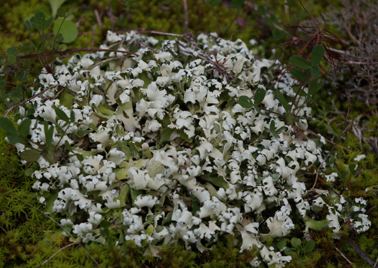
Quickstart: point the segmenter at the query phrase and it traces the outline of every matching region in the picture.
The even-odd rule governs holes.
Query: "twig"
[[[347,119],[349,116],[350,111],[351,107],[351,100],[349,95],[347,95],[348,100],[349,104],[346,118],[345,118],[343,130],[341,132],[336,143],[335,143],[333,147],[326,157],[319,166],[317,170],[316,175],[315,181],[310,191],[313,190],[317,183],[320,169],[323,164],[332,153],[341,139],[342,135],[346,128],[347,123]]]
[[[97,25],[94,25],[92,30],[91,45],[91,50],[93,48],[94,44],[95,29]]]
[[[59,86],[59,84],[55,85],[49,87],[33,96],[28,99],[17,104],[6,110],[3,117],[6,117],[9,113],[9,112],[15,108],[19,107],[19,106],[24,104],[40,95],[51,89]]]
[[[102,27],[102,24],[100,16],[96,8],[94,11],[96,18],[97,21],[101,30]]]
[[[362,251],[360,247],[349,238],[348,237],[347,241],[352,248],[356,250],[358,254],[368,262],[368,264],[374,267],[375,265],[374,261],[370,259],[368,255],[363,251]]]
[[[367,211],[366,214],[367,215],[373,210],[378,207],[378,205],[376,205],[374,206]]]
[[[353,265],[353,263],[339,250],[336,246],[335,248],[341,255],[349,264]]]
[[[184,32],[185,34],[188,30],[188,20],[189,22],[188,14],[187,1],[185,0],[181,0],[183,1],[184,17],[185,21],[184,22]]]
[[[7,235],[8,233],[1,225],[0,227]]]
[[[357,62],[351,61],[347,61],[342,63],[349,64],[364,65],[373,65],[378,64],[378,62]]]
[[[330,140],[326,138],[323,136],[324,139],[334,145],[336,145],[345,150],[350,151],[348,152],[353,152],[353,151],[342,146],[338,144],[336,144]],[[313,135],[319,138],[320,138],[320,136],[313,132],[314,131],[308,130],[309,132],[309,134]]]
[[[48,215],[44,212],[36,207],[17,197],[13,195],[9,194],[4,194],[6,195],[15,198],[31,207],[37,210],[45,216],[51,220],[65,231],[70,237],[74,238],[71,233],[66,230],[63,226]],[[85,251],[88,255],[93,261],[96,265],[96,266],[100,266],[99,265],[97,262],[85,248],[84,246],[80,244],[80,245]]]
[[[65,249],[74,245],[77,244],[81,243],[83,241],[78,241],[73,243],[72,243],[60,249],[50,257],[41,264],[38,266],[36,267],[38,268],[42,266],[49,261],[54,257],[60,252]]]

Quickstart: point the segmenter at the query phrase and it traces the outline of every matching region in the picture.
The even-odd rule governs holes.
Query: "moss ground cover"
[[[284,251],[293,258],[286,266],[301,267],[343,267],[350,265],[357,267],[372,265],[362,252],[375,262],[378,254],[377,242],[377,184],[377,117],[375,105],[356,95],[350,104],[344,94],[346,89],[342,86],[349,83],[350,69],[345,69],[336,82],[328,84],[315,96],[312,103],[314,120],[309,122],[309,127],[313,132],[322,134],[335,141],[342,130],[346,129],[338,145],[351,149],[352,153],[337,147],[334,154],[329,160],[329,169],[325,174],[337,174],[332,177],[320,176],[316,188],[334,193],[323,198],[328,202],[341,195],[347,200],[350,210],[349,217],[357,220],[360,204],[354,200],[362,197],[367,200],[366,213],[371,221],[371,227],[367,232],[357,233],[354,223],[345,219],[339,233],[339,239],[335,239],[331,228],[315,230],[311,227],[305,237],[300,230],[304,225],[303,221],[295,222],[296,227],[286,239],[268,238],[265,242],[266,247],[285,247],[291,251]],[[65,254],[59,253],[44,265],[55,267],[93,267],[93,261],[79,244],[62,235],[60,227],[29,204],[44,211],[44,207],[40,204],[32,187],[36,180],[25,175],[25,167],[20,165],[16,149],[5,142],[6,132],[2,130],[1,135],[2,156],[0,156],[2,173],[0,185],[1,195],[1,251],[3,266],[26,267],[36,267],[63,248]],[[93,47],[98,47],[106,37],[107,30],[120,31],[127,29],[158,30],[174,33],[182,33],[184,26],[184,13],[182,3],[177,1],[151,2],[147,5],[142,1],[130,2],[104,1],[77,4],[83,12],[78,9],[73,14],[79,30],[79,36],[68,48],[91,47],[92,26],[97,23]],[[188,253],[184,247],[177,245],[172,248],[163,247],[159,259],[145,256],[143,250],[128,242],[119,247],[111,245],[119,235],[111,228],[103,229],[109,233],[103,235],[109,243],[84,245],[89,254],[103,267],[229,267],[244,267],[257,255],[254,250],[238,253],[238,242],[231,236],[221,237],[212,247],[212,251]],[[252,38],[258,41],[259,46],[255,49],[263,58],[276,56],[268,50],[286,38],[273,30],[272,21],[264,21],[263,14],[259,17],[252,4],[246,1],[242,7],[242,13],[237,19],[237,25],[231,26],[238,9],[230,9],[232,3],[225,2],[214,6],[214,11],[218,18],[218,22],[211,16],[212,8],[201,1],[188,1],[189,30],[206,32],[217,31],[225,38],[240,38],[247,42]],[[18,4],[5,4],[9,15],[3,17],[2,27],[3,51],[27,38],[24,28],[19,27],[21,22],[34,12],[45,8],[37,5],[49,6],[48,2],[39,2],[31,5],[19,0]],[[315,179],[314,167],[301,175],[300,179],[310,189]],[[263,6],[272,8],[270,13],[283,20],[287,20],[287,12],[282,8],[275,9],[273,3]],[[319,10],[325,11],[325,3],[312,6],[304,4],[315,16]],[[315,251],[305,251],[307,239],[315,241]],[[369,80],[359,81],[355,79],[361,88],[368,87]],[[325,218],[327,211],[313,213],[313,217]],[[367,157],[358,162],[355,158],[363,153]],[[332,26],[336,33],[343,30],[338,28],[336,23]],[[15,113],[7,116],[15,123]],[[333,3],[339,10],[344,6],[339,3]],[[7,109],[6,104],[2,103],[2,114]],[[369,62],[377,61],[366,56],[365,60]],[[32,66],[39,69],[38,63],[31,62]],[[7,82],[15,83],[9,74]],[[351,241],[358,245],[359,249],[353,248]],[[352,27],[353,34],[357,34],[357,28]],[[7,93],[11,92],[12,87],[6,87]],[[49,215],[59,221],[60,217]],[[350,116],[345,117],[350,107]],[[330,151],[333,144],[327,144]],[[357,168],[349,166],[358,163]],[[322,107],[327,107],[325,113]]]

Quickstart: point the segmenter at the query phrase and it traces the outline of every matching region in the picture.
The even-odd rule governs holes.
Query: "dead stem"
[[[339,253],[349,264],[353,265],[353,263],[339,250],[336,246],[335,248]]]
[[[348,237],[347,241],[350,246],[357,251],[358,254],[364,259],[368,262],[368,264],[374,267],[375,265],[374,261],[370,259],[370,257],[363,251],[362,250],[360,247],[349,238]]]
[[[188,30],[188,25],[189,19],[188,14],[187,1],[185,0],[181,0],[183,1],[184,17],[185,21],[184,22],[184,32],[185,34]]]
[[[97,21],[100,28],[101,30],[102,26],[101,18],[97,10],[96,8],[94,11],[96,18]]]

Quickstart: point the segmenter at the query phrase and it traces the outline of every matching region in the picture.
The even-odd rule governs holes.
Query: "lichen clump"
[[[285,110],[268,87],[273,77],[273,72],[281,67],[268,60],[257,60],[241,40],[233,42],[202,34],[194,41],[166,40],[160,43],[155,38],[142,36],[132,32],[122,36],[108,31],[109,43],[120,42],[118,50],[134,50],[137,55],[127,56],[119,52],[100,52],[73,56],[66,65],[61,63],[55,66],[55,75],[42,73],[36,81],[32,94],[37,94],[51,86],[59,85],[33,99],[20,109],[21,114],[32,119],[30,130],[31,147],[37,149],[46,143],[46,131],[53,127],[52,146],[54,150],[52,160],[41,156],[33,166],[34,187],[41,203],[45,203],[47,210],[62,216],[61,224],[85,242],[94,241],[103,242],[104,237],[99,237],[102,221],[110,222],[120,235],[119,241],[132,240],[141,247],[158,247],[164,244],[184,243],[187,248],[195,247],[202,252],[207,249],[205,243],[218,241],[219,235],[230,234],[239,240],[240,252],[257,248],[260,254],[249,263],[256,267],[262,262],[280,267],[291,260],[291,256],[283,256],[279,250],[265,246],[265,239],[287,236],[295,227],[293,220],[296,216],[306,223],[306,229],[315,227],[316,221],[309,218],[309,211],[327,208],[329,224],[336,234],[340,228],[339,219],[343,209],[338,198],[333,196],[334,204],[327,204],[319,195],[311,205],[305,195],[307,191],[304,183],[299,181],[298,172],[323,161],[322,149],[313,140],[295,139],[293,127],[285,124]],[[257,89],[267,90],[263,101],[264,111],[253,108],[248,111],[239,104],[239,97],[244,95],[252,98]],[[295,81],[286,73],[273,87],[289,98],[295,95],[291,86]],[[307,128],[306,117],[311,116],[311,110],[300,96],[298,116],[300,128]],[[363,221],[356,227],[365,230],[370,222],[362,216]],[[18,151],[31,150],[21,144],[17,144]],[[272,132],[273,121],[276,131]],[[53,98],[64,88],[57,98]]]

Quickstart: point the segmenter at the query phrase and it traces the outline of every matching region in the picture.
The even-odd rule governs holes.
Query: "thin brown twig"
[[[55,85],[49,87],[33,96],[28,99],[17,104],[13,106],[6,110],[3,117],[6,117],[9,113],[12,110],[24,104],[40,95],[51,89],[59,86],[59,84]]]
[[[335,248],[339,253],[349,264],[353,265],[353,263],[339,250],[336,246]]]
[[[362,250],[360,247],[349,238],[348,237],[347,241],[350,246],[357,251],[358,254],[364,259],[368,262],[368,264],[374,267],[375,265],[374,261],[363,251]]]
[[[96,8],[94,11],[96,18],[97,21],[100,28],[101,29],[102,28],[102,24],[100,16]]]
[[[184,17],[184,32],[185,34],[188,30],[188,25],[189,19],[188,14],[187,1],[185,0],[181,0],[183,1]]]
[[[367,215],[373,210],[378,207],[378,205],[376,205],[374,206],[367,211],[366,214]]]
[[[359,62],[351,61],[342,62],[345,64],[349,64],[364,65],[373,65],[378,64],[378,62]]]
[[[73,246],[73,245],[81,243],[83,241],[78,241],[73,243],[72,243],[60,249],[46,260],[41,264],[38,266],[36,267],[38,268],[42,266],[52,259],[53,258],[60,252],[69,247]]]
[[[349,104],[346,118],[345,118],[343,130],[341,132],[336,143],[334,145],[330,152],[328,153],[326,157],[322,162],[317,169],[315,181],[310,191],[313,190],[317,183],[320,170],[320,169],[325,162],[332,153],[336,147],[336,145],[340,142],[342,135],[346,128],[347,123],[347,119],[348,119],[351,107],[351,99],[349,95],[347,95],[348,100]]]
[[[8,233],[1,225],[0,227],[7,235]]]

